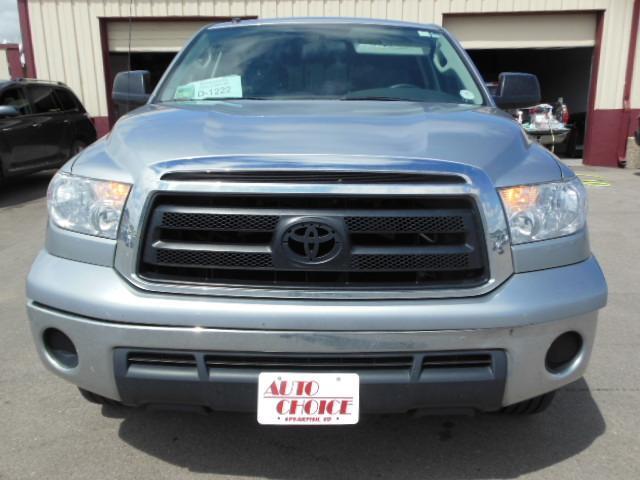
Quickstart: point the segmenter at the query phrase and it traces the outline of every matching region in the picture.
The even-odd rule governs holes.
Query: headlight
[[[47,195],[49,216],[53,223],[61,228],[80,233],[112,239],[116,238],[121,215],[126,200],[130,190],[130,184],[98,180],[63,173],[59,173],[54,176],[49,186]]]
[[[568,181],[504,188],[499,190],[508,220],[511,234],[512,244],[518,244],[554,238],[573,234],[584,227],[587,213],[586,192],[580,180],[576,177]]]

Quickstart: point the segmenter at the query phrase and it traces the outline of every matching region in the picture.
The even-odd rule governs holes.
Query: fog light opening
[[[78,355],[75,346],[69,337],[59,330],[54,328],[47,328],[43,334],[43,341],[46,349],[49,355],[62,366],[68,368],[75,368],[78,364]]]
[[[572,364],[582,350],[583,341],[581,335],[576,332],[566,332],[555,339],[548,350],[545,361],[547,370],[552,373],[560,373]]]

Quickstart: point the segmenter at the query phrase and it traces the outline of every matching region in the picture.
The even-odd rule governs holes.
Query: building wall
[[[633,73],[631,81],[630,110],[628,117],[629,131],[631,137],[638,127],[638,118],[640,115],[640,34],[637,33]],[[640,147],[635,143],[634,139],[629,138],[627,144],[626,158],[627,164],[633,168],[640,168]]]
[[[0,79],[9,79],[11,75],[10,74],[8,58],[7,53],[5,50],[0,50]]]
[[[631,87],[630,105],[632,109],[640,109],[640,34],[638,34],[636,40],[636,44],[634,66]]]
[[[187,0],[134,0],[131,12],[129,0],[18,0],[27,5],[36,71],[39,78],[62,80],[71,86],[81,97],[92,116],[105,118],[108,114],[102,56],[100,17],[133,17],[200,16],[253,16],[264,17],[301,16],[354,16],[397,19],[442,24],[445,15],[452,14],[569,11],[604,11],[595,108],[605,113],[600,117],[593,115],[594,120],[611,122],[609,112],[623,109],[622,102],[634,0],[305,0],[217,0],[209,1]],[[635,82],[633,102],[640,102],[640,75]]]
[[[24,76],[22,65],[20,59],[20,49],[18,44],[12,44],[6,43],[4,44],[0,44],[0,79],[12,79],[22,77]]]

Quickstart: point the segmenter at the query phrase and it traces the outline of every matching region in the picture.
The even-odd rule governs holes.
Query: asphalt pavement
[[[500,478],[554,479],[640,479],[640,295],[640,171],[584,167],[572,162],[587,184],[590,197],[590,222],[592,246],[605,271],[610,288],[609,305],[602,311],[592,363],[585,378],[561,390],[549,411],[534,417],[483,415],[472,417],[413,417],[402,415],[364,417],[356,427],[260,427],[253,415],[158,412],[99,406],[84,401],[73,386],[47,372],[40,363],[31,340],[25,308],[24,283],[30,264],[44,241],[46,187],[52,173],[32,175],[0,187],[0,479],[141,479],[234,478],[305,479],[477,479]]]

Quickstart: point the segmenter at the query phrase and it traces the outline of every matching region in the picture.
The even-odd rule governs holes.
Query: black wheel
[[[500,412],[505,414],[526,415],[537,414],[546,410],[550,405],[555,395],[555,391],[553,391],[534,398],[517,403],[503,408]]]
[[[91,403],[102,405],[117,406],[121,406],[122,404],[115,400],[110,399],[81,388],[77,388],[84,399]]]
[[[1,156],[0,157],[0,186],[2,186],[3,185],[5,181],[4,170],[3,160]]]
[[[573,129],[567,138],[565,142],[565,153],[567,157],[572,158],[579,158],[579,153],[577,147],[577,133]]]

